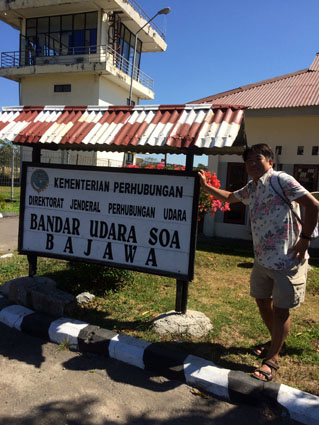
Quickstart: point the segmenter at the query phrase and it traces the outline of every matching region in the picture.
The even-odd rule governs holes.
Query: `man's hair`
[[[262,155],[269,161],[274,159],[274,154],[270,146],[264,143],[259,143],[261,144],[256,144],[246,148],[242,155],[244,162],[246,162],[248,158],[249,154],[253,153]]]

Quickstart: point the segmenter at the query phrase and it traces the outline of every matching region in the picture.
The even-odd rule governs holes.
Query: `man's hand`
[[[299,239],[296,244],[287,251],[288,254],[292,254],[292,258],[294,259],[298,258],[299,262],[301,263],[307,259],[306,256],[306,252],[309,247],[310,243],[310,241],[306,239],[300,238]]]
[[[201,171],[198,171],[198,174],[200,178],[200,185],[203,187],[205,187],[207,184],[206,176],[204,171],[203,170],[199,170]]]

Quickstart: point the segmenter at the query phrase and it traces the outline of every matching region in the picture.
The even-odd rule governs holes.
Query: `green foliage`
[[[0,140],[0,157],[2,161],[2,162],[6,162],[10,161],[12,156],[12,152],[18,153],[19,151],[19,146],[15,145],[11,142]]]
[[[58,351],[65,351],[70,349],[70,341],[66,339],[67,340],[65,340],[61,343],[58,345]]]
[[[129,270],[114,268],[96,264],[90,264],[79,262],[68,262],[67,267],[62,274],[58,272],[51,274],[51,277],[56,280],[59,287],[76,295],[81,292],[88,291],[96,295],[102,296],[108,292],[114,292],[118,291],[120,287],[133,280],[133,274]]]
[[[312,269],[308,272],[307,285],[307,293],[313,295],[319,295],[319,260],[317,259],[310,259],[309,263],[311,268]]]

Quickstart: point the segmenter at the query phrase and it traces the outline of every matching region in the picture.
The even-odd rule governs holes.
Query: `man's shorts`
[[[298,307],[303,300],[304,302],[306,285],[308,265],[307,259],[303,264],[296,265],[290,269],[280,270],[272,270],[264,267],[255,261],[250,280],[250,294],[253,298],[260,299],[267,299],[272,298],[275,307],[288,309]]]

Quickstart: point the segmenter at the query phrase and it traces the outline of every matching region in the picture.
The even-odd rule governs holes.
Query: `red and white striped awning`
[[[50,149],[70,149],[104,151],[126,151],[139,152],[212,154],[217,153],[240,153],[245,142],[245,134],[243,128],[244,107],[240,106],[201,104],[187,104],[185,105],[140,106],[131,107],[127,106],[40,106],[3,107],[0,116],[0,139],[31,147],[39,144],[41,148]]]

